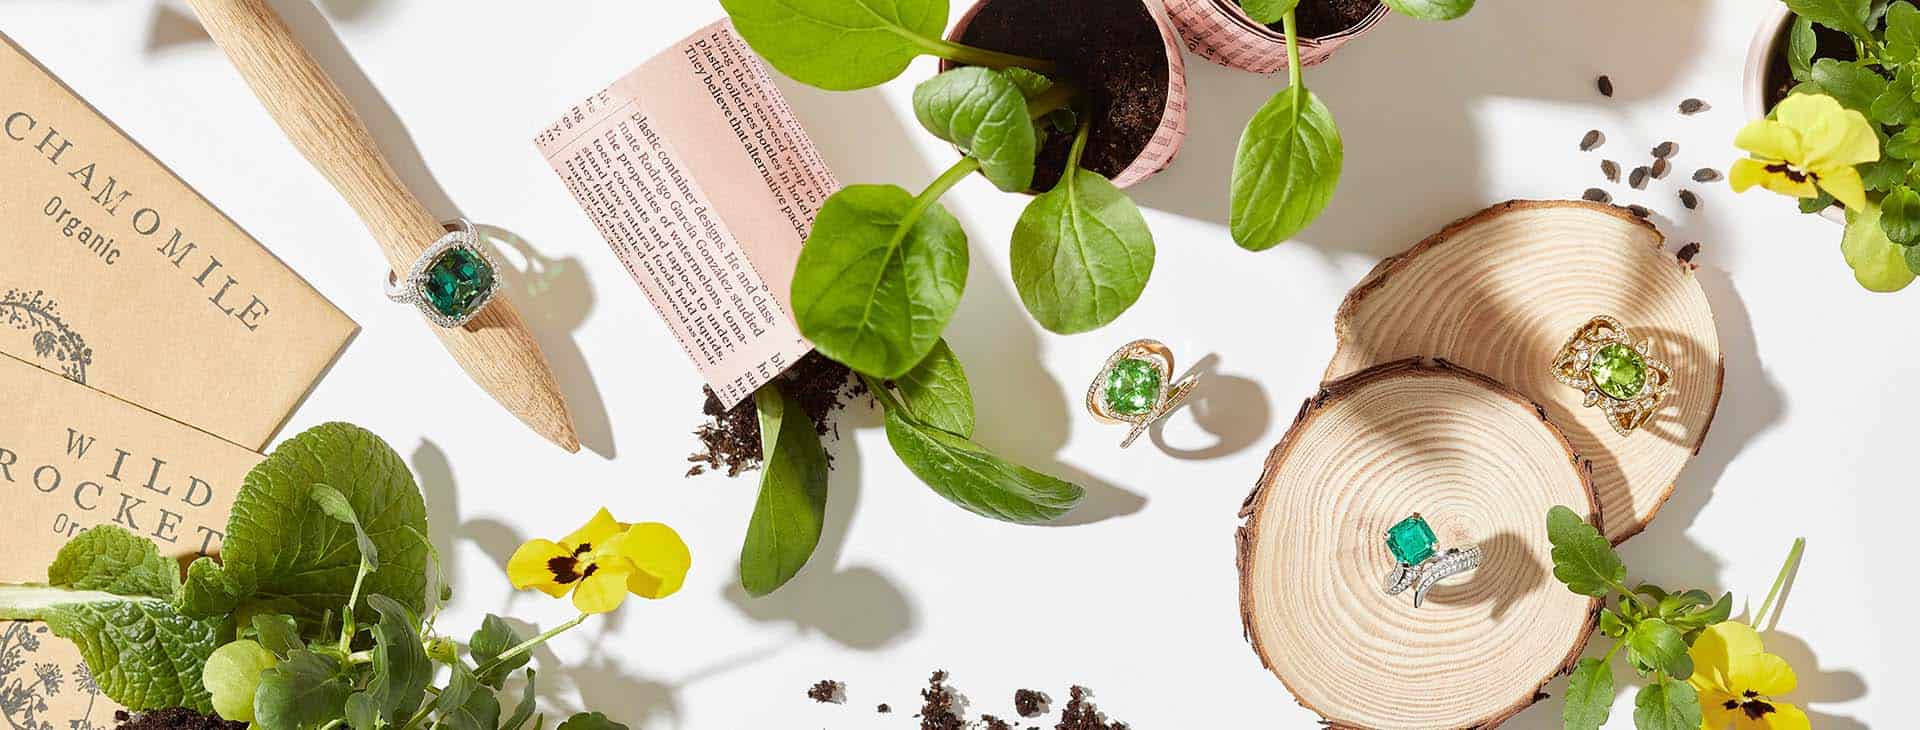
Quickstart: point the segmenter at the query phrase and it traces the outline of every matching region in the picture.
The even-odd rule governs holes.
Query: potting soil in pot
[[[1336,34],[1357,26],[1380,5],[1380,0],[1301,0],[1296,9],[1296,19],[1299,32],[1303,38],[1320,38]],[[1278,30],[1282,26],[1276,23],[1272,27]]]

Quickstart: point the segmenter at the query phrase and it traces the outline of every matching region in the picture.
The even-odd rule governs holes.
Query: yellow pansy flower
[[[1689,651],[1694,664],[1694,672],[1689,682],[1697,692],[1703,713],[1702,730],[1809,730],[1809,718],[1799,708],[1774,699],[1793,690],[1797,682],[1794,672],[1784,659],[1765,652],[1761,638],[1755,630],[1741,622],[1727,621],[1706,628]]]
[[[520,546],[508,562],[507,573],[515,589],[535,588],[556,598],[572,593],[575,606],[584,613],[603,613],[618,609],[628,593],[654,599],[667,597],[679,589],[690,566],[690,552],[675,530],[658,522],[632,524],[616,521],[604,507],[583,526],[559,541],[533,539]]]
[[[1754,156],[1734,162],[1728,178],[1736,193],[1757,186],[1797,198],[1816,198],[1822,189],[1853,210],[1866,205],[1864,185],[1855,165],[1880,160],[1879,142],[1872,126],[1860,112],[1844,108],[1833,97],[1822,94],[1794,94],[1777,105],[1773,118],[1752,121],[1737,133],[1734,144]]]

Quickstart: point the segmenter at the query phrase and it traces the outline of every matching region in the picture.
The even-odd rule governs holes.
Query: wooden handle
[[[393,271],[404,271],[445,231],[433,214],[405,187],[352,106],[265,0],[188,0],[206,28],[292,142],[356,211],[381,247]],[[571,452],[580,448],[562,393],[538,345],[508,297],[502,292],[466,329],[433,328],[452,355],[481,387],[538,433]],[[369,275],[368,289],[378,291],[378,276]]]

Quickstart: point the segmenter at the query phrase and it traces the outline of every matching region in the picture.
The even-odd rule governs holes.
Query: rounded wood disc
[[[1545,519],[1549,508],[1563,504],[1591,517],[1597,509],[1588,465],[1530,400],[1484,376],[1445,362],[1410,359],[1377,366],[1326,385],[1304,404],[1295,423],[1269,456],[1263,475],[1241,511],[1246,521],[1237,533],[1241,608],[1245,633],[1256,652],[1302,704],[1338,728],[1473,728],[1496,725],[1532,704],[1541,688],[1578,658],[1594,626],[1596,602],[1568,591],[1553,579]],[[1381,584],[1397,564],[1383,541],[1388,528],[1418,511],[1437,534],[1440,549],[1479,544],[1485,556],[1478,570],[1444,580],[1416,610],[1408,593],[1388,597]]]
[[[1664,238],[1653,225],[1620,208],[1581,201],[1511,201],[1467,217],[1379,265],[1348,294],[1336,317],[1337,350],[1325,374],[1329,381],[1378,363],[1414,356],[1441,358],[1490,376],[1540,403],[1580,454],[1591,458],[1606,533],[1616,544],[1643,530],[1671,495],[1679,473],[1704,440],[1720,399],[1724,372],[1722,352],[1710,304],[1689,266],[1662,250]],[[1556,381],[1550,369],[1555,355],[1582,324],[1600,314],[1614,316],[1635,335],[1652,337],[1651,355],[1671,367],[1675,390],[1641,428],[1625,437],[1613,431],[1602,410],[1583,406],[1583,392]]]

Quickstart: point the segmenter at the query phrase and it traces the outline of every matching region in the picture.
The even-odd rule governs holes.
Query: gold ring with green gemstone
[[[1389,597],[1413,588],[1413,607],[1420,608],[1428,592],[1443,579],[1476,569],[1482,563],[1482,551],[1479,546],[1455,547],[1439,550],[1437,536],[1420,513],[1416,512],[1389,528],[1385,534],[1385,544],[1396,561],[1396,566],[1388,575],[1383,585],[1384,591]]]
[[[443,223],[447,232],[417,258],[403,278],[388,274],[387,295],[394,302],[413,305],[434,324],[447,328],[463,327],[480,313],[496,294],[500,283],[497,264],[481,244],[474,226],[465,217]]]
[[[1672,392],[1673,382],[1670,368],[1650,354],[1651,338],[1635,336],[1616,319],[1602,315],[1595,316],[1574,333],[1557,354],[1552,364],[1553,375],[1560,382],[1583,392],[1585,407],[1598,407],[1605,413],[1607,422],[1619,435],[1626,436],[1648,420]]]
[[[1171,351],[1159,341],[1142,339],[1125,344],[1111,355],[1088,389],[1086,407],[1095,418],[1103,422],[1131,424],[1131,429],[1121,444],[1122,449],[1128,447],[1154,423],[1183,403],[1199,381],[1199,373],[1191,373],[1174,382],[1174,359]]]

